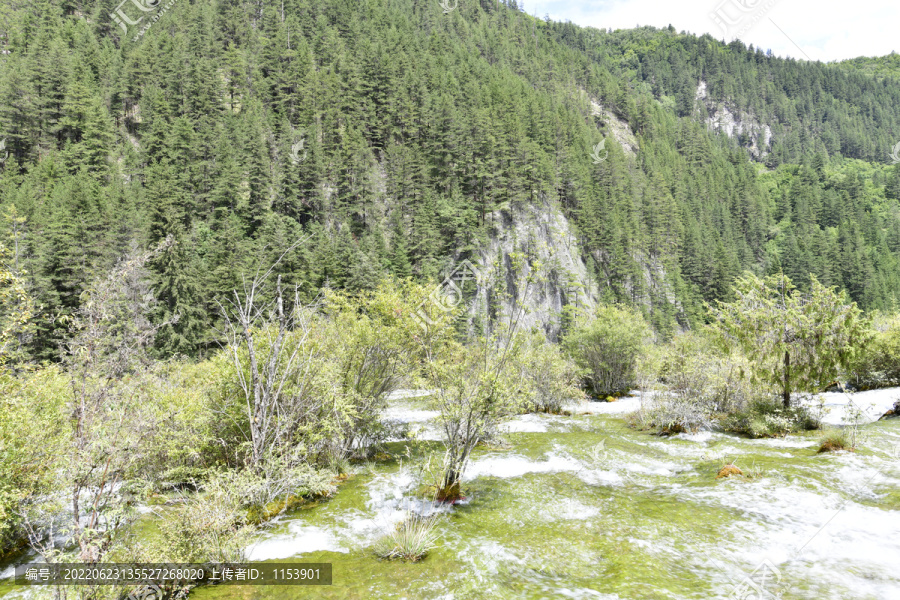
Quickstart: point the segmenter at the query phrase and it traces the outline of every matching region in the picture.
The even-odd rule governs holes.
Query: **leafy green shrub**
[[[235,479],[231,476],[217,476],[211,478],[201,493],[183,497],[183,502],[161,510],[157,521],[160,535],[151,537],[137,549],[138,557],[147,562],[175,562],[194,563],[215,562],[226,563],[246,560],[245,549],[254,540],[255,528],[249,521],[241,486],[235,486]]]
[[[288,509],[292,499],[307,497],[330,496],[337,490],[332,482],[334,473],[327,471],[314,469],[308,465],[289,459],[282,459],[281,464],[276,460],[267,461],[264,467],[256,470],[228,471],[224,472],[219,479],[226,482],[232,495],[239,499],[241,505],[257,515],[264,515],[259,520],[267,520]]]
[[[226,470],[210,473],[207,481],[199,486],[200,492],[183,494],[174,505],[161,508],[157,519],[160,535],[148,537],[149,541],[138,545],[132,552],[138,560],[145,562],[244,562],[244,550],[255,539],[256,525],[274,517],[302,501],[306,497],[332,494],[335,490],[330,474],[305,467],[295,467],[290,470],[275,467],[270,472],[261,474],[252,470]]]
[[[851,373],[856,387],[860,389],[867,389],[885,387],[891,387],[900,385],[900,315],[893,315],[886,317],[882,316],[874,321],[874,334],[870,342],[854,365]]]
[[[52,489],[57,469],[57,456],[67,439],[64,425],[67,414],[66,403],[71,393],[68,381],[56,366],[14,377],[0,372],[0,556],[17,546],[24,539],[23,514],[42,496],[46,496]]]
[[[241,463],[230,446],[223,444],[222,440],[244,439],[236,424],[240,420],[242,412],[236,409],[225,415],[225,409],[230,404],[222,400],[229,392],[228,379],[234,372],[223,355],[216,355],[213,359],[194,364],[174,361],[161,364],[143,383],[143,392],[152,400],[142,407],[151,415],[143,432],[146,439],[146,460],[142,461],[140,477],[159,483],[161,489],[181,486],[195,480],[206,480],[206,470],[225,464],[235,466]]]
[[[687,402],[676,396],[665,394],[661,394],[649,400],[647,404],[639,410],[626,416],[626,422],[633,428],[644,430],[652,430],[661,435],[669,435],[687,432],[695,432],[708,426],[711,420],[712,415],[707,406],[697,403]]]
[[[845,295],[821,284],[811,275],[810,293],[802,293],[782,274],[761,279],[748,272],[735,282],[736,301],[728,303],[720,302],[709,310],[713,326],[723,347],[740,350],[751,362],[750,377],[779,390],[785,407],[790,407],[792,393],[818,391],[836,378],[842,370],[855,363],[870,337],[869,323],[855,303],[848,301]]]
[[[629,416],[628,421],[634,428],[655,430],[661,434],[691,432],[708,427],[716,414],[742,410],[754,400],[763,396],[760,387],[744,376],[748,363],[742,356],[736,353],[724,354],[713,343],[705,332],[679,335],[667,345],[644,354],[646,356],[657,355],[651,360],[642,360],[638,377],[652,383],[654,393],[648,396],[637,413]]]
[[[558,345],[547,341],[543,333],[535,330],[523,335],[522,344],[518,352],[511,357],[512,368],[517,370],[526,388],[524,406],[526,412],[560,413],[565,402],[585,397],[579,386],[581,373],[571,359],[565,356]]]
[[[385,281],[372,291],[352,296],[346,293],[326,292],[325,317],[321,323],[330,342],[327,352],[336,366],[337,386],[350,407],[348,418],[343,420],[341,430],[342,444],[341,451],[344,455],[367,456],[377,451],[377,446],[391,435],[380,417],[388,395],[411,380],[421,361],[423,348],[418,336],[424,335],[416,315],[416,304],[427,297],[428,289],[410,282],[397,283]],[[432,330],[439,329],[438,324],[432,322]]]
[[[585,380],[595,396],[604,397],[625,392],[635,385],[636,367],[639,357],[652,336],[650,328],[640,313],[631,308],[613,305],[601,305],[591,320],[580,320],[563,341],[563,347],[585,373]]]
[[[819,420],[805,407],[800,406],[784,407],[783,403],[773,398],[756,400],[750,403],[746,410],[739,411],[727,417],[723,423],[726,430],[747,435],[754,438],[773,437],[786,434],[819,429],[821,425]]]
[[[697,333],[689,333],[676,337],[664,350],[660,373],[660,380],[669,392],[684,401],[692,401],[707,406],[711,412],[730,412],[741,409],[762,394],[761,387],[748,380],[745,375],[750,366],[747,360],[737,352],[725,353],[715,346],[708,334],[708,329]]]

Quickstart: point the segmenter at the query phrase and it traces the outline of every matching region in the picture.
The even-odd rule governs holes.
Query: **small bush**
[[[333,473],[316,469],[304,464],[290,466],[293,461],[287,460],[281,465],[272,460],[256,473],[249,470],[222,473],[222,478],[228,482],[230,493],[240,500],[241,504],[261,521],[267,520],[276,516],[288,508],[294,499],[308,497],[331,496],[336,490],[331,478]]]
[[[599,306],[593,319],[589,321],[581,320],[562,342],[565,350],[585,373],[585,381],[595,396],[604,397],[626,392],[635,385],[637,360],[652,336],[650,328],[640,313],[634,309],[611,305]]]
[[[584,398],[584,394],[579,387],[581,374],[574,362],[563,354],[557,344],[549,343],[541,331],[533,331],[523,336],[522,347],[511,358],[514,368],[518,370],[521,381],[525,387],[524,411],[532,412],[560,413],[564,404],[569,401]]]
[[[638,412],[629,416],[628,421],[634,428],[655,430],[662,435],[696,431],[709,427],[715,415],[743,410],[762,395],[761,389],[744,375],[748,367],[746,359],[735,353],[723,355],[703,333],[688,333],[679,336],[666,346],[645,354],[639,365],[638,373],[644,387],[655,388],[656,392],[649,397]]]
[[[32,511],[34,506],[41,506],[51,495],[59,469],[56,461],[65,441],[64,426],[70,413],[66,403],[72,393],[67,380],[58,368],[51,367],[15,377],[10,373],[0,370],[0,556],[21,548],[26,538],[26,531],[22,513]]]
[[[661,435],[669,435],[688,432],[695,432],[707,427],[712,419],[712,413],[709,407],[701,402],[687,400],[677,395],[661,393],[648,400],[644,407],[626,417],[626,422],[633,428],[644,430],[652,430]]]
[[[376,555],[385,559],[399,559],[415,562],[421,560],[435,545],[438,537],[434,530],[437,520],[433,517],[425,517],[409,512],[406,518],[391,531],[376,542],[374,548]]]
[[[738,411],[725,419],[724,426],[726,430],[747,435],[754,438],[774,437],[798,432],[820,429],[820,421],[805,407],[797,406],[786,409],[778,399],[772,399],[756,400],[750,403],[746,410]]]
[[[169,490],[196,489],[199,482],[205,482],[209,476],[210,472],[205,469],[197,467],[178,466],[167,470],[161,474],[158,482],[156,482],[156,489],[162,491]]]
[[[146,562],[176,562],[193,563],[216,562],[220,563],[243,562],[246,558],[244,549],[253,541],[255,528],[248,522],[241,494],[231,478],[218,476],[210,479],[202,493],[183,497],[184,501],[164,511],[159,522],[160,535],[143,548],[138,558]]]
[[[900,384],[900,314],[876,319],[874,326],[875,334],[854,365],[851,374],[854,385],[857,389],[867,389],[896,386]]]

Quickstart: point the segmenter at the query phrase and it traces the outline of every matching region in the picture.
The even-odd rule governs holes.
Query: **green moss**
[[[765,485],[780,485],[782,475],[815,493],[834,484],[830,468],[812,468],[815,448],[783,447],[735,436],[716,436],[705,444],[704,457],[696,453],[697,442],[677,438],[663,439],[629,429],[618,416],[567,417],[565,427],[546,433],[507,434],[511,452],[477,448],[473,460],[519,456],[538,463],[562,454],[583,462],[586,468],[614,472],[637,479],[614,485],[586,483],[579,472],[527,473],[518,477],[482,477],[464,482],[464,492],[470,503],[455,506],[450,515],[435,524],[438,544],[419,562],[382,560],[376,555],[373,540],[348,534],[342,541],[348,552],[304,551],[298,539],[297,556],[283,561],[330,562],[334,565],[334,585],[315,589],[288,587],[217,586],[194,589],[190,597],[201,600],[288,599],[360,600],[373,598],[417,600],[451,595],[459,599],[495,598],[502,600],[562,597],[555,590],[588,590],[632,600],[657,600],[661,598],[710,598],[722,591],[722,575],[707,553],[744,545],[746,532],[738,525],[748,518],[742,509],[710,502],[702,493],[718,486],[736,487],[734,493],[743,493],[735,484],[752,479],[734,476],[727,482],[714,479],[724,462],[734,459],[744,474]],[[273,535],[289,535],[296,524],[318,527],[343,536],[348,530],[348,518],[371,518],[373,489],[402,470],[417,474],[427,456],[442,452],[440,442],[391,443],[388,452],[404,460],[370,464],[370,468],[344,482],[334,497],[294,507],[269,527]],[[688,456],[685,470],[629,472],[623,465],[649,465]],[[900,422],[883,421],[872,426],[873,441],[900,433]],[[881,494],[876,501],[889,510],[899,507],[900,495]],[[820,434],[801,432],[793,436],[815,442]],[[817,584],[800,579],[795,582],[798,591]],[[420,498],[415,482],[403,497]],[[844,597],[852,597],[852,590],[835,590]],[[772,479],[763,473],[778,473]]]

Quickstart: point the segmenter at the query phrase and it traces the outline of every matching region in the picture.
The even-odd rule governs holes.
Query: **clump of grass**
[[[430,550],[434,548],[438,537],[435,531],[436,517],[424,517],[408,511],[406,518],[402,521],[390,532],[375,542],[374,550],[376,555],[385,559],[398,559],[416,562],[424,558]]]
[[[822,439],[818,453],[842,451],[842,450],[851,451],[855,451],[855,445],[852,440],[850,435],[844,430],[834,430],[828,432]]]
[[[755,464],[755,460],[748,470],[747,470],[746,474],[747,478],[758,479],[764,476],[765,470],[761,467]]]

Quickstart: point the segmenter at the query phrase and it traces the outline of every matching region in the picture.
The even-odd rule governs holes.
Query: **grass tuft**
[[[424,558],[430,550],[435,547],[438,536],[434,530],[437,522],[436,517],[424,517],[408,511],[407,517],[390,532],[375,542],[374,550],[376,555],[382,558],[390,560],[398,559],[416,562]]]
[[[843,430],[831,430],[822,439],[818,453],[842,451],[855,451],[855,446],[847,432]]]

